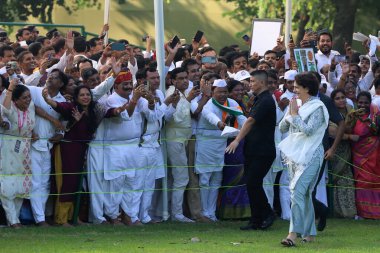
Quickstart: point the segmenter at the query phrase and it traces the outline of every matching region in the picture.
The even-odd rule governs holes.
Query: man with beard
[[[317,62],[317,68],[318,70],[322,69],[324,65],[328,64],[330,65],[335,56],[340,54],[339,52],[332,50],[333,43],[332,41],[333,39],[331,33],[327,32],[323,32],[318,35],[318,45],[319,51],[315,54],[315,58]],[[336,69],[330,69],[330,71],[335,72],[335,76],[339,78],[341,76],[342,72],[340,65],[336,65]]]
[[[34,36],[30,30],[30,29],[27,28],[26,27],[19,29],[16,34],[17,43],[18,42],[25,41],[27,45],[31,44],[33,41],[33,36]]]

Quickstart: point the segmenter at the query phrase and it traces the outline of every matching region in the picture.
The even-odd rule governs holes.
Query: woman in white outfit
[[[316,234],[314,211],[312,200],[312,192],[314,188],[323,159],[324,152],[322,144],[322,140],[327,127],[329,118],[327,110],[323,103],[317,97],[319,85],[317,79],[310,73],[303,73],[296,76],[295,81],[295,92],[299,99],[291,99],[289,110],[280,124],[280,129],[283,133],[289,130],[289,136],[280,143],[279,147],[289,167],[289,177],[291,196],[291,215],[289,233],[287,237],[280,242],[285,246],[295,246],[295,241],[299,233],[302,237],[304,242],[308,242],[313,241]],[[301,102],[301,106],[298,108],[297,100]]]

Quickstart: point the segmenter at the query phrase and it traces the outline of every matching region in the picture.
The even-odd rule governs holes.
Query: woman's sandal
[[[283,246],[290,247],[294,247],[296,246],[295,242],[291,239],[290,238],[286,238],[282,240],[281,243]]]

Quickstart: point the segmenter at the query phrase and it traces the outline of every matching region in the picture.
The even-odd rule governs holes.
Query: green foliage
[[[67,12],[71,13],[80,9],[96,6],[100,9],[100,4],[99,0],[73,0],[69,1],[61,0],[40,0],[36,1],[26,0],[2,0],[0,1],[2,8],[2,15],[0,16],[0,20],[9,22],[16,21],[27,21],[30,16],[37,18],[43,23],[52,23],[52,13],[54,6],[62,6]]]
[[[292,12],[293,16],[292,21],[292,25],[293,31],[298,31],[300,34],[296,37],[302,38],[305,27],[315,30],[326,28],[332,31],[334,24],[334,18],[338,12],[343,13],[346,11],[337,9],[339,0],[298,0],[296,1],[292,1]],[[235,9],[224,14],[239,21],[244,21],[251,20],[254,18],[280,18],[285,19],[285,0],[224,0],[225,2],[234,3]],[[357,10],[355,17],[351,17],[355,20],[355,31],[361,31],[366,34],[368,33],[377,34],[376,29],[380,26],[380,22],[378,18],[380,15],[380,7],[379,0],[362,0],[358,2]],[[351,26],[348,30],[353,29]]]
[[[327,28],[332,28],[332,22],[335,14],[335,10],[330,0],[299,0],[297,1],[293,1],[292,9],[293,15],[292,26],[295,31],[298,27],[298,23],[303,16],[305,15],[309,16],[309,21],[307,27],[310,27],[314,29]],[[240,21],[244,21],[248,19],[257,18],[278,18],[285,19],[285,0],[224,0],[227,2],[234,3],[236,8],[233,10],[225,13],[225,15],[229,16],[233,19],[236,19]],[[322,10],[320,11],[314,11],[316,10]]]

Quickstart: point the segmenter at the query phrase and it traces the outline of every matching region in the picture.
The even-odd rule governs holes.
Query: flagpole
[[[163,0],[154,0],[154,5],[155,27],[155,41],[156,55],[156,59],[158,70],[160,77],[160,90],[165,94],[165,61],[164,38],[164,19],[163,4]],[[163,210],[162,216],[164,221],[169,218],[168,207],[168,193],[167,188],[168,190],[167,177],[168,173],[167,172],[167,159],[166,144],[166,140],[162,141],[161,140],[164,159],[165,171],[165,176],[162,180],[162,186],[163,190],[162,192]],[[161,139],[165,139],[165,132],[163,128],[162,130]]]
[[[105,0],[104,5],[104,25],[107,24],[108,24],[109,20],[110,2],[110,0]],[[104,38],[104,45],[107,45],[108,43],[108,32],[107,30]]]
[[[291,33],[292,15],[292,0],[286,0],[285,15],[285,47],[286,45],[286,48],[289,43],[290,38],[289,38]]]

